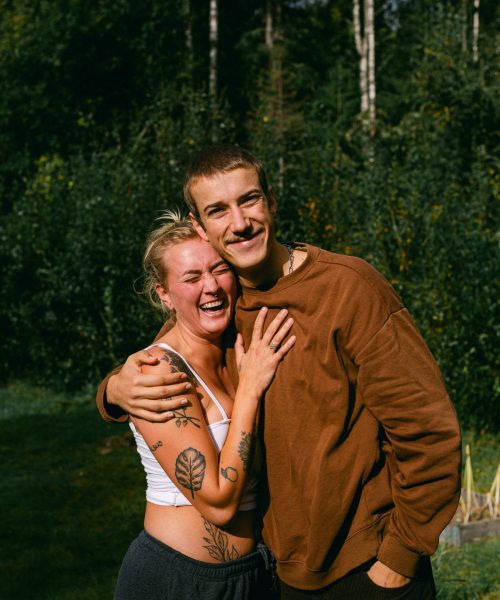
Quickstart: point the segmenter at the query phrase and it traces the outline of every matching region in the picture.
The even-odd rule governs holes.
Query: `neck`
[[[175,325],[165,336],[164,341],[170,344],[194,366],[198,364],[202,364],[206,367],[211,367],[215,370],[223,364],[224,353],[222,336],[215,336],[212,338],[204,338],[194,334],[186,328],[178,321]]]
[[[261,264],[251,269],[237,270],[238,276],[241,284],[246,287],[256,288],[260,288],[273,285],[277,281],[289,273],[289,254],[287,248],[275,239],[272,244],[270,252],[265,261]]]

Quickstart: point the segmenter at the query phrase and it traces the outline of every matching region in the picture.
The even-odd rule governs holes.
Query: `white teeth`
[[[223,305],[223,300],[216,300],[214,301],[213,301],[200,305],[200,308],[205,309],[209,309],[222,307]]]

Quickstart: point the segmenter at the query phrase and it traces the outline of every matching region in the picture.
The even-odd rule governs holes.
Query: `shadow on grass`
[[[141,529],[144,506],[144,477],[135,448],[130,442],[127,425],[108,425],[101,420],[93,407],[89,404],[58,414],[28,415],[0,420],[0,455],[2,530],[0,557],[0,577],[2,581],[2,598],[73,599],[111,599],[119,566],[129,543]]]

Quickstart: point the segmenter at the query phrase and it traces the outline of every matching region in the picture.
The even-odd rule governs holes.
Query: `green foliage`
[[[0,2],[0,267],[3,285],[0,291],[0,324],[5,335],[0,374],[3,380],[24,375],[72,387],[95,383],[110,367],[150,340],[160,322],[132,290],[140,271],[140,254],[147,231],[163,209],[181,204],[182,175],[193,151],[213,139],[243,142],[265,161],[279,204],[278,235],[284,240],[301,240],[366,258],[384,273],[400,293],[439,362],[464,425],[498,429],[500,413],[494,409],[500,397],[498,304],[499,286],[498,212],[500,189],[498,162],[498,56],[493,25],[498,8],[489,0],[481,2],[480,59],[472,61],[470,13],[467,28],[461,4],[423,0],[380,5],[377,14],[377,130],[372,138],[363,130],[359,115],[358,65],[352,32],[351,2],[281,2],[273,2],[275,35],[272,61],[264,42],[264,5],[255,1],[219,7],[219,100],[213,112],[206,93],[208,75],[207,6],[151,0],[138,6],[126,0],[115,3],[7,2]],[[186,48],[185,30],[191,24],[193,55]]]
[[[500,550],[500,539],[492,539],[479,542],[470,543],[455,549],[447,546],[440,546],[432,560],[434,575],[436,583],[438,600],[493,600],[500,596],[500,579],[498,575],[498,557]]]

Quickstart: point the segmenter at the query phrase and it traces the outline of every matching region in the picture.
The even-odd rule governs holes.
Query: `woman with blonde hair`
[[[122,564],[116,590],[116,600],[165,598],[178,600],[200,598],[240,600],[271,597],[269,573],[266,569],[267,555],[262,547],[257,547],[258,537],[255,526],[256,482],[252,467],[256,425],[261,398],[271,382],[280,362],[295,342],[295,336],[288,336],[293,323],[284,309],[265,329],[266,308],[256,318],[251,342],[246,352],[239,333],[234,343],[239,382],[235,390],[225,363],[226,348],[232,344],[227,333],[232,322],[237,294],[237,282],[231,268],[208,243],[198,236],[190,222],[170,212],[164,225],[150,234],[144,258],[148,289],[157,303],[166,308],[174,324],[169,331],[146,350],[157,359],[157,364],[144,366],[142,371],[157,374],[184,371],[190,384],[184,405],[167,423],[153,423],[134,417],[129,420],[147,477],[146,506],[143,532],[132,542]]]

